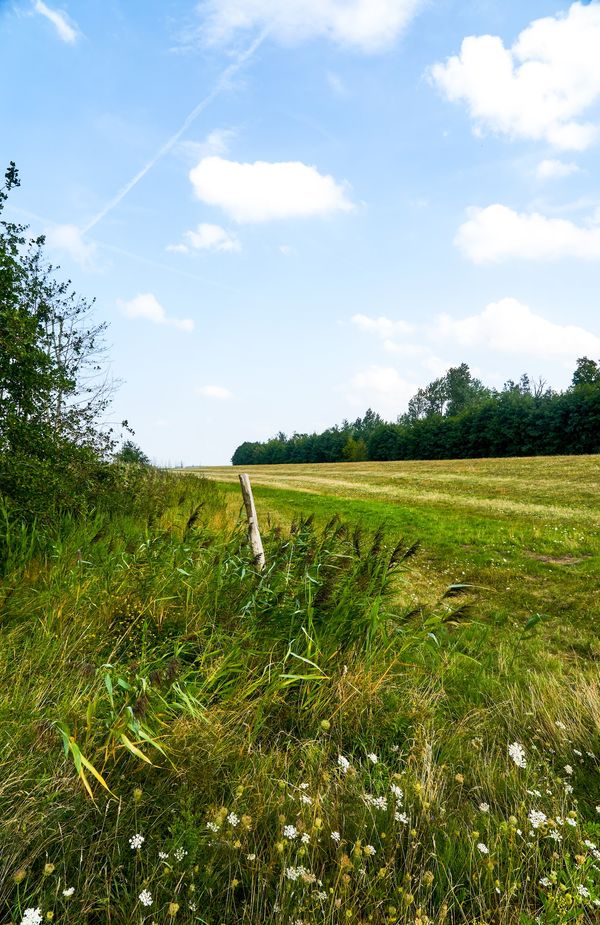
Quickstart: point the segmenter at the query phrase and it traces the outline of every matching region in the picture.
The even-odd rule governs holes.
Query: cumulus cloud
[[[345,186],[337,183],[332,176],[320,174],[316,168],[300,162],[286,162],[274,163],[259,161],[252,163],[239,163],[215,156],[202,159],[190,172],[190,177],[196,197],[206,204],[219,207],[238,223],[255,223],[278,219],[327,215],[337,212],[350,212],[354,207],[347,197]]]
[[[169,325],[183,331],[190,332],[194,329],[194,322],[190,319],[177,319],[169,316],[163,307],[152,293],[142,293],[128,301],[118,300],[118,304],[121,310],[129,319],[143,319],[159,325]]]
[[[377,365],[373,365],[365,370],[359,372],[354,376],[346,390],[346,397],[354,407],[361,408],[371,407],[376,411],[388,418],[393,418],[404,411],[409,400],[418,388],[418,384],[403,378],[395,368]]]
[[[81,231],[77,226],[68,224],[58,224],[45,230],[46,241],[50,250],[59,254],[66,254],[75,262],[84,269],[90,269],[93,265],[96,252],[95,244],[85,241]]]
[[[374,53],[392,45],[417,13],[425,4],[425,0],[205,0],[198,8],[206,17],[209,37],[214,41],[226,41],[241,30],[258,28],[266,30],[284,44],[296,44],[305,40],[323,37],[343,46],[367,53]]]
[[[557,324],[532,311],[528,306],[513,298],[505,298],[486,306],[481,313],[456,320],[444,313],[436,319],[435,335],[440,341],[453,343],[464,348],[482,347],[493,351],[523,354],[538,357],[571,360],[584,355],[600,355],[600,337],[578,326]]]
[[[68,44],[75,44],[79,36],[79,31],[64,11],[57,10],[47,6],[42,0],[36,0],[33,7],[36,12],[48,20],[54,27],[59,38],[64,42]]]
[[[382,316],[376,318],[362,314],[356,314],[352,316],[351,321],[356,327],[365,332],[377,334],[380,337],[388,339],[397,336],[412,333],[414,330],[414,326],[402,320],[392,320]]]
[[[469,36],[462,41],[461,53],[431,67],[429,76],[450,101],[465,103],[477,129],[485,129],[514,138],[544,140],[559,149],[582,150],[590,146],[597,137],[597,126],[585,120],[585,114],[600,98],[600,4],[585,5],[577,2],[566,12],[533,21],[518,37],[512,48],[505,47],[500,36]]]
[[[232,398],[232,393],[226,388],[216,385],[206,385],[198,388],[196,391],[201,396],[221,400],[226,400]]]
[[[205,250],[221,252],[228,252],[239,251],[241,247],[239,240],[219,225],[207,223],[200,223],[196,229],[185,232],[183,236],[184,242],[174,245],[167,246],[167,250],[173,252],[188,253],[199,250]]]
[[[537,166],[535,172],[536,177],[541,180],[547,180],[564,178],[580,171],[577,164],[572,162],[566,162],[556,159],[544,159]]]
[[[572,257],[589,260],[600,260],[600,224],[578,225],[568,219],[550,218],[539,213],[519,213],[503,205],[495,204],[484,208],[473,208],[468,211],[469,218],[458,230],[454,242],[468,259],[477,264],[497,262],[512,258],[542,260]]]
[[[236,136],[236,131],[232,129],[213,129],[202,142],[186,140],[179,143],[178,149],[185,157],[190,159],[195,162],[202,158],[214,155],[224,155],[228,153],[231,141]]]

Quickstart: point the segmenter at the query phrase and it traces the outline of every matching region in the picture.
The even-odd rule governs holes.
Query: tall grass
[[[0,816],[0,921],[22,922],[42,917],[71,923],[198,922],[210,925],[264,923],[476,923],[491,925],[597,921],[600,844],[598,769],[600,718],[597,678],[546,657],[538,640],[523,638],[516,655],[511,639],[486,650],[486,631],[464,607],[461,587],[433,606],[415,606],[411,578],[412,542],[387,545],[382,532],[366,535],[334,519],[324,529],[301,517],[287,530],[273,529],[265,538],[268,567],[255,570],[242,525],[231,522],[216,486],[198,479],[152,479],[132,514],[108,512],[81,522],[65,520],[43,534],[11,533],[2,589]],[[508,753],[512,742],[525,750],[521,768]]]

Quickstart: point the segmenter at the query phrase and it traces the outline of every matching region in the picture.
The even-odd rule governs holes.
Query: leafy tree
[[[587,385],[600,385],[600,367],[599,363],[586,357],[582,357],[577,360],[577,365],[572,378],[572,386],[575,388]]]
[[[144,453],[140,447],[130,440],[126,440],[115,456],[115,460],[122,463],[146,466],[150,466],[150,458]]]

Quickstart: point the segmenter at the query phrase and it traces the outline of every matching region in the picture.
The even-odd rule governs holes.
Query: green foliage
[[[590,454],[600,452],[600,371],[595,362],[582,357],[573,378],[573,387],[562,394],[547,389],[543,380],[532,383],[525,374],[518,383],[508,381],[500,392],[491,392],[472,376],[466,364],[449,370],[447,374],[416,393],[409,403],[409,411],[395,424],[385,423],[375,415],[366,429],[345,423],[339,428],[331,428],[321,434],[280,436],[266,443],[244,443],[234,452],[233,465],[284,463],[331,462],[350,460],[439,459],[566,454]]]
[[[126,440],[115,455],[115,460],[122,463],[141,465],[146,466],[150,465],[150,461],[148,457],[142,450],[142,449],[131,440]]]
[[[26,227],[2,220],[0,224],[0,490],[6,509],[15,520],[50,520],[61,511],[86,511],[115,479],[105,461],[113,445],[112,434],[100,425],[111,399],[113,385],[102,372],[105,325],[92,322],[92,305],[72,291],[70,282],[60,282],[44,257],[44,238],[27,239]],[[19,181],[17,169],[11,162],[0,195],[0,213]]]

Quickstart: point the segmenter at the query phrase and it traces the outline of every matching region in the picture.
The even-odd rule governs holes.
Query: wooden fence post
[[[249,475],[240,473],[239,478],[244,502],[248,520],[248,534],[256,565],[259,570],[263,570],[265,563],[265,556],[261,537],[259,529],[255,505]]]

